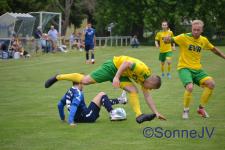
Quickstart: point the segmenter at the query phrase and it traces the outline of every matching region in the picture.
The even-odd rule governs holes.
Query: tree
[[[73,4],[74,0],[52,0],[52,4],[53,4],[58,7],[58,8],[63,15],[62,20],[63,18],[62,25],[62,33],[60,34],[65,35],[67,27],[68,27],[69,23],[69,21],[71,13],[71,8]]]
[[[0,3],[0,15],[4,14],[6,12],[11,10],[7,2],[7,0],[1,0]]]
[[[95,17],[97,24],[96,26],[98,27],[97,31],[101,31],[99,32],[104,33],[110,23],[114,23],[116,25],[113,29],[113,35],[118,35],[116,34],[123,35],[130,35],[135,34],[140,38],[141,38],[144,30],[144,26],[143,17],[144,17],[143,10],[145,4],[144,1],[128,0],[97,0],[97,4],[96,8]]]

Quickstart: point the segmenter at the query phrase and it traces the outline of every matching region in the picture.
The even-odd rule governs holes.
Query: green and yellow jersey
[[[128,69],[123,72],[121,76],[127,77],[132,79],[137,83],[141,84],[143,87],[144,80],[150,76],[152,72],[150,68],[145,64],[141,61],[137,59],[127,56],[116,56],[113,58],[113,62],[117,69],[121,66],[124,61],[132,62],[133,64],[131,68],[132,69]]]
[[[187,33],[185,34],[181,34],[172,38],[173,41],[179,45],[180,49],[180,54],[177,69],[186,68],[198,70],[202,68],[201,61],[200,63],[201,58],[201,54],[202,50],[210,50],[214,48],[214,46],[210,43],[206,37],[202,36],[201,36],[197,39],[193,38],[192,34],[191,33]]]
[[[169,36],[173,37],[174,36],[172,31],[168,30],[166,31],[162,31],[158,32],[155,38],[156,41],[159,41],[160,49],[160,53],[164,53],[167,52],[172,51],[172,48],[171,43],[164,43],[163,39],[165,39],[163,38]]]

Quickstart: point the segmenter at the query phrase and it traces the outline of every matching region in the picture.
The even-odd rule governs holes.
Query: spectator
[[[50,42],[48,36],[48,34],[44,33],[43,34],[41,40],[41,46],[43,50],[44,53],[48,53],[49,52],[51,47],[50,46]]]
[[[76,43],[75,38],[75,32],[73,32],[70,36],[70,40],[69,38],[70,42],[70,49],[73,49],[75,46],[75,41]]]
[[[57,46],[58,35],[58,31],[55,29],[53,25],[52,25],[49,31],[48,32],[49,39],[51,42],[51,47],[53,51],[56,50]]]
[[[11,57],[15,58],[16,59],[20,58],[21,57],[26,57],[24,58],[29,57],[30,57],[30,54],[26,51],[24,49],[22,45],[22,42],[18,39],[20,38],[16,37],[12,40],[11,44],[12,42],[11,48],[10,46],[11,53]]]
[[[41,50],[41,41],[42,35],[41,26],[38,26],[36,31],[34,33],[35,43],[36,53],[40,48]]]
[[[134,47],[138,48],[139,44],[139,42],[136,35],[134,35],[131,40],[131,44],[132,48],[136,48]]]
[[[83,51],[83,47],[81,38],[82,34],[82,33],[79,32],[76,37],[76,44],[77,48],[79,51]]]
[[[5,43],[1,43],[0,48],[0,52],[2,60],[3,59],[7,59],[9,56],[9,55],[6,44]]]

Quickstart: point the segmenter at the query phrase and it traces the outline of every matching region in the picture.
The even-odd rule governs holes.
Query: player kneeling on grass
[[[74,126],[76,121],[77,122],[91,123],[96,121],[99,116],[100,108],[103,105],[108,112],[109,112],[110,120],[114,121],[115,120],[125,120],[126,118],[126,113],[123,108],[118,108],[114,109],[113,110],[112,105],[119,104],[126,104],[127,100],[126,95],[122,94],[121,97],[114,99],[109,99],[107,95],[103,92],[98,93],[91,102],[89,106],[87,107],[84,100],[84,95],[82,91],[83,87],[83,85],[79,83],[73,82],[73,86],[70,88],[59,102],[58,105],[59,114],[61,121],[65,121],[64,107],[66,106],[69,112],[68,121],[68,123],[72,126]]]

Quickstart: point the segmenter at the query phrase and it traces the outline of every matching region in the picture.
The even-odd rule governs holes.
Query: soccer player
[[[88,23],[87,27],[84,31],[83,36],[84,41],[83,41],[85,46],[86,56],[86,64],[92,63],[93,64],[95,63],[94,52],[94,47],[96,43],[95,31],[96,30],[92,28],[92,24],[90,23]],[[89,56],[89,51],[91,51],[91,61],[90,63]]]
[[[164,67],[166,61],[167,63],[167,76],[170,80],[171,76],[170,71],[171,70],[172,56],[172,49],[174,50],[175,50],[175,43],[173,43],[173,49],[171,45],[171,43],[165,43],[163,40],[163,38],[168,36],[172,37],[174,36],[172,31],[169,30],[168,23],[167,21],[163,21],[162,24],[162,31],[161,31],[156,34],[155,41],[155,46],[160,49],[159,58],[159,59],[161,62],[161,67],[162,77],[164,77],[165,76],[164,71],[165,70]]]
[[[209,76],[206,72],[202,70],[201,59],[201,54],[203,50],[210,50],[215,54],[225,59],[225,55],[217,48],[210,43],[207,38],[201,35],[203,31],[204,24],[203,21],[199,20],[194,20],[192,23],[192,31],[191,33],[181,34],[172,38],[168,36],[168,37],[164,38],[165,43],[166,42],[173,42],[173,41],[179,45],[180,49],[180,53],[178,65],[177,67],[180,79],[182,82],[185,88],[184,97],[184,104],[183,119],[188,119],[189,117],[189,109],[190,103],[192,99],[192,93],[194,85],[195,84],[202,87],[203,88],[203,92],[200,99],[200,104],[197,113],[203,117],[209,117],[205,109],[205,107],[212,93],[215,86],[215,82],[212,77]]]
[[[58,109],[60,118],[62,121],[66,121],[65,120],[64,108],[66,105],[69,113],[68,120],[69,125],[74,126],[75,126],[75,122],[84,122],[88,123],[95,122],[98,117],[99,117],[100,108],[102,104],[109,113],[111,121],[112,120],[122,120],[127,119],[123,116],[117,113],[112,107],[112,105],[119,104],[126,104],[127,100],[126,95],[121,95],[121,97],[114,99],[109,99],[107,95],[103,92],[98,93],[91,102],[89,106],[87,107],[84,100],[83,87],[84,86],[80,83],[73,82],[73,86],[69,89],[59,102],[58,105]]]
[[[78,73],[64,74],[57,75],[48,79],[45,83],[45,87],[48,88],[52,85],[57,81],[62,80],[67,80],[76,82],[81,83],[86,85],[91,84],[104,82],[109,81],[113,82],[113,87],[119,87],[127,91],[129,95],[129,100],[132,107],[136,115],[136,122],[140,123],[151,120],[150,114],[143,114],[140,109],[137,86],[136,88],[134,82],[142,86],[142,91],[146,101],[148,105],[156,116],[160,119],[165,120],[165,117],[158,112],[155,105],[153,100],[148,90],[149,89],[156,89],[160,88],[161,84],[161,78],[156,75],[152,75],[152,72],[150,68],[140,60],[127,56],[116,56],[112,59],[108,60],[103,64],[98,69],[94,71],[89,75],[83,75]]]

